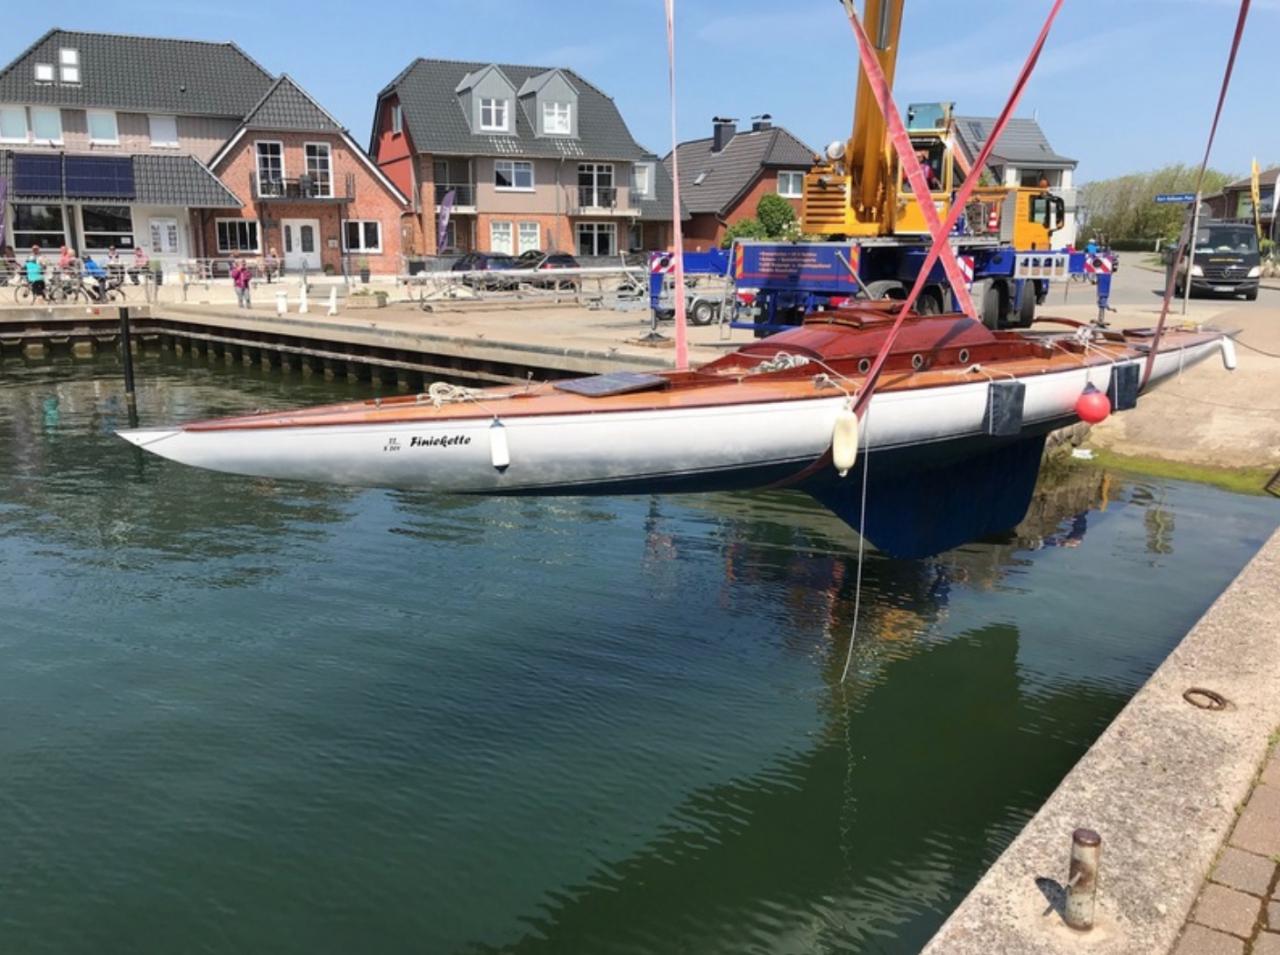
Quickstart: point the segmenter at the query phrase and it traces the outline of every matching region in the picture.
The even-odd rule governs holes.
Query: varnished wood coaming
[[[666,380],[659,389],[592,399],[556,390],[550,382],[526,388],[500,387],[482,390],[476,400],[435,406],[425,395],[395,397],[191,423],[183,427],[195,431],[411,423],[444,424],[451,420],[671,410],[825,398],[856,392],[891,326],[890,309],[860,306],[809,315],[804,325],[753,343],[693,371],[658,373]],[[877,393],[940,388],[996,378],[1031,377],[1141,357],[1150,343],[1144,330],[1110,334],[1086,347],[1067,337],[1013,332],[994,332],[962,315],[910,317],[904,324],[882,374]],[[1198,344],[1220,337],[1215,333],[1178,331],[1165,331],[1162,352]],[[757,367],[782,352],[809,360],[805,365],[771,372],[756,372]]]

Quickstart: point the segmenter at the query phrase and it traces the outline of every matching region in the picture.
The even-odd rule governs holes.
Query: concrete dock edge
[[[1270,736],[1280,720],[1280,534],[1277,530],[1110,725],[929,942],[924,953],[1166,953],[1174,944],[1204,879],[1227,836],[1265,756]],[[1067,927],[1059,914],[1062,883],[1066,880],[1072,832],[1077,826],[1096,830],[1102,837],[1096,928],[1082,934]],[[1196,708],[1182,697],[1190,687],[1205,687],[1228,698],[1228,708],[1217,711]]]

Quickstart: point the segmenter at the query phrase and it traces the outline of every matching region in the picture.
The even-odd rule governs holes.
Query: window
[[[174,148],[179,146],[176,117],[161,115],[150,115],[149,124],[151,144],[155,147]]]
[[[496,160],[494,165],[495,173],[494,184],[496,189],[511,191],[530,191],[534,189],[533,164],[529,161]]]
[[[577,224],[578,256],[608,256],[613,255],[616,249],[616,227],[614,223],[588,223]]]
[[[644,250],[643,235],[643,225],[639,222],[633,222],[630,226],[628,231],[629,251],[640,251]]]
[[[787,171],[778,172],[778,194],[784,197],[793,198],[802,198],[804,176],[803,172]]]
[[[284,194],[284,167],[282,143],[274,141],[257,141],[255,145],[257,161],[257,171],[259,188],[258,194],[262,196],[276,196]]]
[[[403,126],[402,109],[401,104],[394,104],[391,110],[391,121],[392,133],[398,135],[402,133]]]
[[[78,84],[80,80],[80,70],[78,50],[69,48],[62,48],[59,57],[61,83]]]
[[[216,219],[217,243],[219,253],[255,253],[259,251],[258,222],[244,219]]]
[[[130,210],[127,206],[106,206],[86,205],[81,208],[84,244],[87,250],[105,250],[112,246],[122,249],[132,249],[134,245],[132,220]]]
[[[54,80],[54,66],[50,63],[36,63],[34,70],[35,79],[37,83],[52,83]]]
[[[538,222],[534,221],[519,222],[518,231],[519,254],[527,251],[540,249],[540,227]]]
[[[49,108],[33,107],[31,111],[33,140],[37,142],[44,142],[60,144],[63,138],[61,120],[61,111],[56,108]]]
[[[26,143],[28,139],[27,116],[26,109],[22,107],[0,107],[0,142],[9,142]]]
[[[543,132],[547,134],[563,134],[567,135],[571,133],[571,103],[545,102],[542,107],[543,119]]]
[[[490,251],[511,254],[513,250],[512,239],[512,223],[508,221],[490,221]]]
[[[116,145],[119,141],[116,115],[115,111],[87,110],[87,118],[90,143]]]
[[[154,218],[149,221],[150,243],[152,254],[179,254],[179,237],[177,220],[173,218]]]
[[[331,148],[328,143],[311,143],[305,145],[306,171],[312,182],[311,196],[332,197]]]
[[[480,129],[488,131],[504,131],[508,130],[507,113],[507,99],[482,98],[480,110]]]
[[[1020,181],[1021,186],[1026,187],[1038,187],[1042,181],[1047,183],[1052,184],[1052,180],[1046,170],[1038,169],[1034,170],[1023,170],[1021,174]]]
[[[632,169],[632,191],[636,197],[648,197],[652,195],[653,175],[653,165],[649,163],[636,163]]]
[[[613,175],[614,171],[612,164],[592,163],[581,163],[578,167],[578,204],[580,208],[597,208],[602,209],[613,208],[616,204],[616,192]]]
[[[53,204],[40,204],[28,205],[14,203],[13,208],[13,222],[14,228],[12,241],[16,250],[29,250],[34,244],[47,248],[57,248],[65,242],[65,235],[62,206]]]
[[[343,250],[347,252],[380,253],[382,249],[381,242],[381,227],[379,222],[370,220],[345,220],[343,224]]]

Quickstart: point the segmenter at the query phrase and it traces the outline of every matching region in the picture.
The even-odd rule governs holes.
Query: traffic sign
[[[1177,193],[1175,194],[1157,194],[1155,197],[1155,202],[1160,203],[1190,203],[1195,201],[1195,194],[1191,193]]]

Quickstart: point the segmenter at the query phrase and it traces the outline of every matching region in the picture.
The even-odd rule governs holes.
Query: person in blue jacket
[[[83,268],[86,275],[95,280],[97,288],[95,296],[96,300],[100,302],[104,300],[107,284],[108,274],[104,268],[94,260],[91,255],[86,255],[83,264]]]

